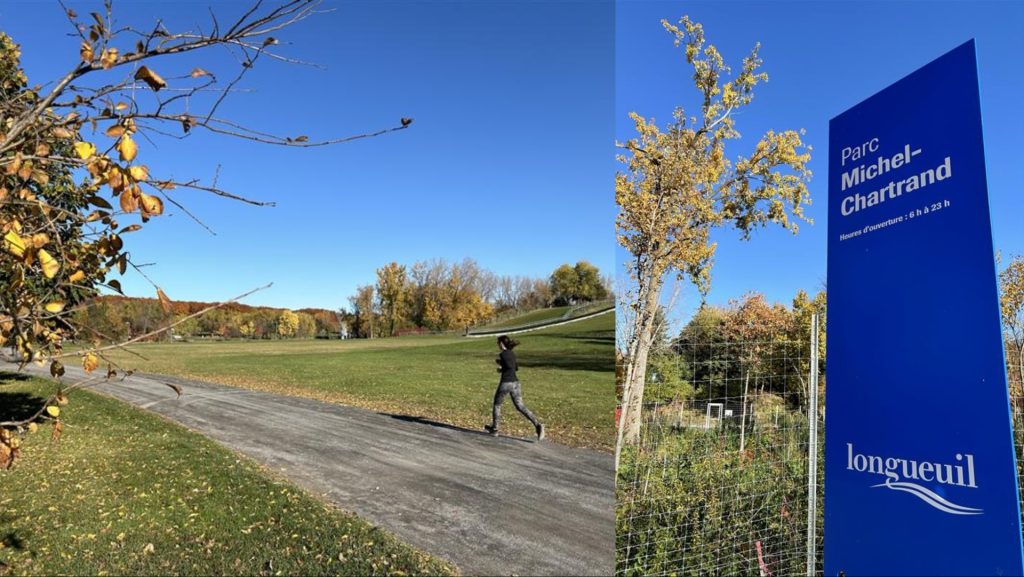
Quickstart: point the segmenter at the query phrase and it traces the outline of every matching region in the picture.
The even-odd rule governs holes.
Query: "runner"
[[[502,374],[494,398],[492,416],[492,424],[483,426],[492,436],[498,436],[501,408],[506,395],[510,395],[516,409],[526,417],[534,425],[538,441],[545,438],[545,428],[524,404],[522,399],[521,386],[516,373],[518,367],[516,357],[512,350],[520,343],[505,335],[496,338],[500,353],[495,361],[498,365],[497,371]]]

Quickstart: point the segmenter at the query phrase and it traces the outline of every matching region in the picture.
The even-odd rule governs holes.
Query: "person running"
[[[496,359],[498,366],[497,370],[501,375],[494,398],[492,412],[492,423],[483,427],[493,436],[498,436],[501,408],[506,395],[510,395],[516,409],[534,425],[538,441],[545,438],[545,428],[524,404],[522,399],[521,386],[516,373],[518,367],[516,357],[512,349],[516,347],[519,343],[505,335],[496,338],[500,353]]]

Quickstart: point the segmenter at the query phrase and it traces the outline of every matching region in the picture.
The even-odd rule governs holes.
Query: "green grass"
[[[477,327],[479,329],[494,329],[514,327],[551,320],[557,319],[563,316],[571,307],[567,306],[538,309],[531,311],[495,322],[490,324]]]
[[[0,574],[278,575],[373,574],[451,574],[454,568],[417,551],[352,515],[340,512],[288,483],[277,480],[251,462],[184,428],[110,398],[82,391],[73,393],[62,415],[65,421],[64,437],[53,443],[48,425],[25,437],[21,456],[12,470],[0,471]],[[52,390],[52,384],[10,373],[0,373],[0,418],[22,415]]]
[[[126,367],[150,373],[175,375],[365,407],[384,412],[422,417],[477,430],[490,420],[490,407],[498,377],[494,360],[497,353],[494,337],[474,339],[450,336],[429,336],[347,341],[240,341],[189,343],[153,343],[131,347],[148,361],[120,351],[111,357]],[[523,344],[516,349],[526,405],[548,426],[550,439],[564,444],[610,450],[614,442],[614,315],[607,314],[574,323],[516,336]],[[532,427],[505,401],[502,431],[524,436],[533,434]]]

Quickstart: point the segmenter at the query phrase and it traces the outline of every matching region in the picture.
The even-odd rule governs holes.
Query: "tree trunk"
[[[642,282],[638,294],[636,315],[633,321],[633,329],[625,356],[626,368],[623,389],[622,410],[618,425],[615,459],[615,465],[617,470],[623,443],[635,444],[639,441],[643,398],[647,361],[654,336],[654,321],[660,295],[661,279],[641,273]]]
[[[750,372],[748,368],[746,373],[744,389],[742,397],[741,435],[740,440],[740,452],[742,453],[745,448],[745,436],[747,412],[747,397],[749,385]]]
[[[1024,339],[1017,346],[1018,375],[1019,379],[1018,384],[1021,392],[1024,393]]]

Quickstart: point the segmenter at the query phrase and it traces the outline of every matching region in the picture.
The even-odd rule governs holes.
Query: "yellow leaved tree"
[[[1008,351],[1007,360],[1010,366],[1010,374],[1011,396],[1015,404],[1020,403],[1024,396],[1024,256],[1018,255],[1012,258],[1004,270],[999,273],[1000,289],[1000,299],[1002,324]]]
[[[300,320],[297,314],[289,310],[284,310],[278,318],[277,327],[278,335],[284,337],[295,337],[299,328]]]
[[[702,293],[707,293],[716,245],[711,239],[711,230],[731,224],[746,240],[754,228],[774,223],[796,233],[798,220],[805,220],[803,209],[810,201],[808,190],[810,150],[797,131],[767,132],[757,142],[748,156],[727,159],[726,144],[741,137],[735,126],[736,113],[752,103],[755,87],[768,78],[760,69],[759,44],[743,60],[739,74],[726,81],[731,71],[715,47],[706,43],[702,26],[685,16],[675,24],[662,20],[677,47],[682,48],[700,101],[699,112],[689,118],[681,107],[675,110],[672,121],[663,130],[651,119],[631,113],[637,136],[617,145],[624,151],[618,158],[625,168],[616,175],[616,201],[620,209],[616,223],[617,240],[629,253],[630,288],[623,297],[619,345],[623,359],[622,406],[616,449],[616,465],[624,442],[636,442],[639,438],[646,369],[656,331],[656,317],[666,276],[673,274],[691,280]]]

